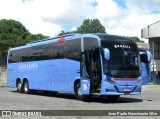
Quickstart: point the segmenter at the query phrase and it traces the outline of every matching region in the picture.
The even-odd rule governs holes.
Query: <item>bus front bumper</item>
[[[139,81],[137,81],[136,85],[132,86],[120,86],[113,84],[105,82],[107,83],[103,83],[105,84],[101,87],[101,95],[134,95],[141,94],[142,82],[140,79]]]

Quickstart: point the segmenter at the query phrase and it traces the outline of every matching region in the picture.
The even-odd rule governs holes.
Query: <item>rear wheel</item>
[[[30,93],[29,84],[27,80],[25,80],[23,86],[24,93],[29,94]]]
[[[18,80],[17,85],[17,92],[22,93],[23,92],[23,88],[22,84],[20,80]]]
[[[88,95],[82,95],[80,87],[80,83],[78,82],[75,87],[75,94],[78,100],[79,99],[85,101],[89,100],[90,96]]]

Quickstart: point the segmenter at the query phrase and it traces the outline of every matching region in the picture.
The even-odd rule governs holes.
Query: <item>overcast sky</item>
[[[105,28],[107,33],[112,34],[127,36],[136,36],[141,37],[141,29],[155,22],[160,20],[160,0],[0,0],[0,19],[13,19],[18,21],[22,23],[30,32],[35,34],[40,33],[50,36],[50,37],[55,36],[63,30],[66,32],[69,31],[74,30],[82,24],[83,20],[88,18],[93,19],[99,19],[102,24]]]

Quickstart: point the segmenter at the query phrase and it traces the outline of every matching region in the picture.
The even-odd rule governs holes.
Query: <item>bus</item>
[[[75,94],[78,99],[84,100],[88,99],[92,96],[105,96],[111,99],[116,99],[120,97],[120,95],[127,95],[140,94],[142,86],[141,71],[141,65],[139,51],[136,43],[130,38],[121,36],[105,34],[70,34],[68,35],[55,37],[31,42],[23,46],[18,47],[9,49],[8,53],[7,62],[7,83],[9,87],[17,88],[18,93],[24,93],[28,94],[31,90],[35,90],[50,91],[68,93]]]
[[[142,85],[146,85],[149,84],[149,79],[151,78],[150,75],[150,70],[149,66],[152,58],[152,54],[147,50],[146,50],[139,48],[140,57],[141,61],[142,73],[141,77],[142,79]]]

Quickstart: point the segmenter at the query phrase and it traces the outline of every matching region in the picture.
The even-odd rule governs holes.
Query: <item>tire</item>
[[[80,87],[80,83],[78,82],[75,87],[75,94],[77,98],[77,99],[85,101],[87,101],[91,98],[90,97],[89,95],[82,95],[81,92]]]
[[[23,86],[20,80],[18,80],[17,85],[17,92],[19,93],[23,93]]]
[[[23,89],[25,94],[29,94],[30,93],[29,84],[27,80],[25,80],[23,85]]]

